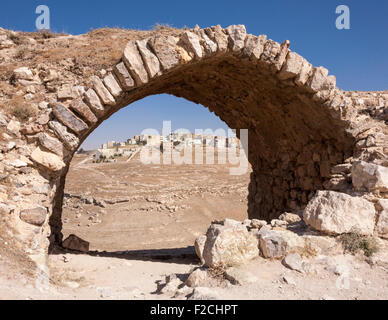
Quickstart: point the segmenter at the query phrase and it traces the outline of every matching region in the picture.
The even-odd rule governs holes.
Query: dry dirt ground
[[[59,251],[49,257],[49,286],[43,277],[38,277],[38,282],[33,282],[26,277],[19,277],[0,268],[0,299],[185,299],[191,291],[160,291],[167,275],[176,274],[183,279],[199,264],[192,246],[196,236],[205,232],[211,221],[227,218],[242,220],[246,219],[249,172],[243,176],[230,176],[227,165],[151,165],[143,166],[138,156],[127,163],[124,158],[119,158],[117,163],[93,164],[89,155],[75,155],[67,179],[63,218],[63,232],[65,237],[73,233],[90,242],[91,253],[83,254]],[[288,269],[278,261],[267,260],[260,257],[243,267],[258,279],[253,283],[240,286],[232,285],[210,289],[220,299],[381,299],[388,299],[388,241],[380,241],[381,249],[377,260],[366,259],[363,255],[318,256],[309,260],[313,270],[307,275]]]

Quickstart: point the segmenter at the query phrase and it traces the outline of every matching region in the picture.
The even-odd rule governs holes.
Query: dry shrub
[[[340,241],[343,247],[345,252],[349,252],[353,254],[363,250],[364,255],[368,257],[372,256],[375,253],[379,251],[378,245],[376,241],[373,237],[366,236],[361,234],[358,230],[353,230],[349,233],[343,234],[339,237],[339,241]]]
[[[16,117],[19,120],[23,122],[28,121],[29,118],[35,116],[36,114],[36,110],[31,105],[24,103],[19,103],[15,105],[15,106],[12,110],[12,115]]]

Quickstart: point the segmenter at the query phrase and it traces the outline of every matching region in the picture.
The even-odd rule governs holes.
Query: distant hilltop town
[[[189,133],[172,133],[167,136],[147,134],[137,135],[124,142],[120,142],[110,141],[101,145],[101,148],[97,150],[94,155],[95,161],[111,161],[118,157],[126,156],[130,158],[141,149],[140,148],[145,146],[159,148],[162,150],[166,145],[174,149],[181,150],[187,147],[204,146],[222,148],[231,148],[239,146],[239,139],[236,137],[230,137],[210,135]]]

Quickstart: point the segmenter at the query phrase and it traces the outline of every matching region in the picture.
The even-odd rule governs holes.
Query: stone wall
[[[61,214],[65,179],[73,154],[92,131],[118,110],[149,95],[168,93],[203,105],[227,123],[231,129],[249,129],[249,150],[248,157],[253,169],[249,190],[249,217],[271,220],[286,211],[297,212],[304,209],[317,190],[332,190],[365,197],[376,204],[387,195],[387,134],[388,97],[386,93],[344,92],[336,87],[336,80],[324,67],[314,67],[301,56],[289,49],[290,42],[277,43],[263,35],[257,36],[247,34],[244,26],[238,25],[223,29],[219,26],[201,29],[182,30],[171,35],[162,32],[136,41],[130,40],[123,51],[122,59],[109,67],[84,78],[82,72],[77,75],[80,80],[57,91],[56,96],[42,92],[38,113],[23,123],[3,112],[0,121],[4,139],[1,158],[2,179],[1,194],[1,211],[15,231],[15,235],[27,253],[39,263],[43,263],[49,244],[61,243]],[[35,85],[50,83],[50,71],[41,77],[27,67],[14,70],[11,81],[15,84],[23,85],[33,91]],[[354,171],[360,177],[355,184]],[[85,89],[79,82],[89,84]]]

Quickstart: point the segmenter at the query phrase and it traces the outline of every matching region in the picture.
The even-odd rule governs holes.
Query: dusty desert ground
[[[167,277],[174,274],[183,281],[200,263],[195,254],[193,243],[198,235],[205,233],[211,221],[229,218],[241,221],[247,218],[247,203],[249,172],[243,176],[230,176],[228,165],[143,165],[138,155],[129,162],[120,157],[116,163],[93,163],[90,155],[75,155],[68,175],[63,214],[63,237],[74,234],[90,242],[90,252],[84,255],[58,249],[49,259],[49,283],[43,276],[34,281],[3,270],[0,286],[0,299],[186,299],[194,290],[181,285],[177,287],[164,286]],[[316,299],[320,300],[339,299],[388,299],[388,247],[386,241],[380,240],[381,251],[373,258],[367,258],[361,254],[355,256],[347,254],[343,255],[340,247],[335,250],[337,254],[326,256],[318,256],[309,260],[310,272],[306,274],[290,270],[276,260],[269,260],[259,257],[243,267],[253,279],[244,285],[232,285],[226,282],[204,294],[204,298],[231,299]]]

